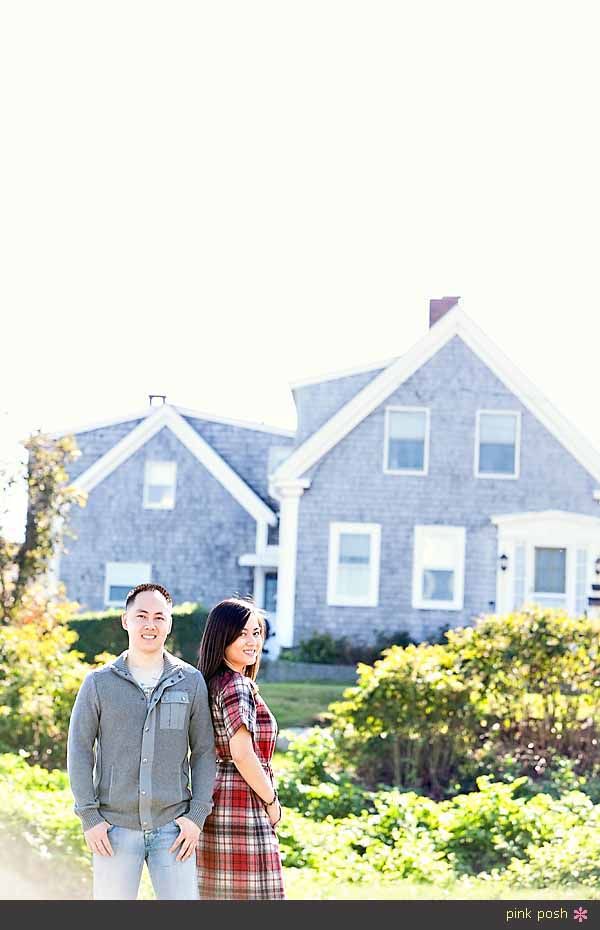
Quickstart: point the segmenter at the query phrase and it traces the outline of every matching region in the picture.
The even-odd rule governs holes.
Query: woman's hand
[[[276,797],[271,804],[265,806],[266,811],[268,815],[270,822],[273,827],[280,822],[282,815],[282,810],[281,805],[278,798]]]

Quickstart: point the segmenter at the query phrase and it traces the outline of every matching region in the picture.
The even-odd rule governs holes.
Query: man
[[[212,808],[212,793],[216,770],[213,732],[205,680],[199,671],[168,653],[163,647],[172,625],[172,598],[160,584],[149,583],[137,586],[128,593],[121,623],[128,634],[129,648],[112,663],[87,675],[76,698],[69,727],[67,762],[76,811],[82,822],[86,842],[93,855],[94,899],[136,899],[144,861],[148,866],[156,896],[161,899],[196,899],[195,848],[205,819]]]

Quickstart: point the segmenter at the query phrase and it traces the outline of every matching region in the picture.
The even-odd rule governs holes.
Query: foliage
[[[369,786],[381,781],[404,788],[417,788],[439,798],[473,787],[479,774],[495,773],[497,760],[515,759],[510,776],[526,775],[543,780],[560,769],[561,759],[571,759],[576,773],[594,779],[600,770],[600,668],[597,620],[569,618],[564,612],[533,607],[513,615],[482,617],[475,626],[446,633],[447,645],[423,644],[389,648],[373,666],[359,665],[357,687],[345,691],[345,699],[332,706],[332,727],[338,755]]]
[[[534,607],[503,617],[490,616],[481,618],[475,626],[451,631],[447,634],[448,648],[460,663],[464,678],[476,682],[477,706],[481,721],[483,752],[493,746],[496,752],[510,751],[520,760],[524,773],[533,768],[536,775],[543,775],[554,757],[561,756],[575,760],[580,771],[590,771],[600,760],[600,621],[591,619],[570,617],[563,611]]]
[[[346,690],[344,701],[332,705],[332,727],[339,756],[369,784],[383,782],[397,786],[422,788],[439,797],[455,775],[457,765],[469,751],[476,748],[476,713],[471,701],[471,684],[461,677],[459,664],[445,646],[421,644],[384,650],[384,657],[372,666],[358,665],[358,686]]]
[[[4,842],[10,843],[14,860],[18,861],[19,868],[37,882],[43,881],[44,872],[54,874],[55,889],[45,889],[46,897],[83,897],[90,889],[90,855],[85,844],[80,819],[73,813],[73,801],[66,773],[60,770],[48,771],[38,765],[28,765],[22,756],[14,754],[0,755],[0,817]]]
[[[393,644],[404,646],[412,642],[410,635],[404,629],[394,633],[376,632],[373,644],[357,643],[345,637],[334,638],[328,633],[317,633],[307,639],[300,641],[297,646],[280,649],[279,660],[295,662],[304,662],[318,664],[331,664],[354,665],[360,662],[370,663],[376,660],[384,649]]]
[[[539,847],[529,846],[527,860],[513,858],[504,875],[504,880],[511,885],[529,885],[541,888],[552,886],[566,886],[576,883],[587,888],[598,889],[600,882],[600,818],[596,817],[595,830],[591,824],[579,825]]]
[[[4,750],[26,750],[31,760],[49,766],[64,765],[69,717],[78,689],[90,668],[81,661],[81,654],[72,649],[77,635],[68,629],[66,622],[75,605],[64,602],[50,602],[41,589],[29,587],[24,593],[18,609],[13,612],[13,624],[0,627],[0,747]]]
[[[600,872],[600,809],[580,792],[570,792],[557,800],[541,793],[533,797],[520,797],[523,778],[511,784],[480,778],[477,791],[438,802],[410,791],[381,790],[370,795],[371,809],[339,819],[330,815],[313,818],[286,806],[278,835],[287,877],[291,870],[309,870],[318,885],[363,889],[394,886],[401,881],[423,884],[420,896],[430,897],[432,888],[442,895],[463,897],[484,896],[482,888],[494,889],[494,896],[523,887],[568,889],[574,886],[596,889]],[[0,819],[4,834],[16,841],[25,838],[31,852],[32,874],[38,876],[44,863],[53,871],[59,883],[68,885],[69,895],[78,897],[89,883],[90,857],[85,848],[80,821],[74,814],[66,774],[27,764],[23,758],[14,754],[0,756]],[[328,765],[323,768],[326,777],[330,777]]]
[[[117,655],[127,648],[128,639],[126,631],[121,627],[121,617],[124,610],[113,609],[101,612],[88,612],[69,619],[69,626],[78,636],[77,648],[81,651],[86,661],[92,662],[98,653],[105,652]],[[193,665],[197,666],[199,646],[208,613],[200,604],[186,603],[173,607],[172,615],[173,621],[172,631],[165,644],[169,651]]]
[[[40,433],[30,437],[24,444],[28,454],[26,481],[28,494],[28,505],[24,540],[21,546],[0,538],[0,622],[7,623],[12,619],[28,587],[42,580],[49,570],[51,560],[61,545],[62,535],[66,532],[65,521],[73,503],[85,504],[85,496],[70,485],[66,466],[80,454],[73,437],[63,437],[56,440]],[[16,476],[2,474],[2,496],[16,482]]]

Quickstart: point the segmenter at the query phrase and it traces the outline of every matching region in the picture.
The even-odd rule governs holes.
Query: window
[[[384,472],[418,475],[425,475],[428,470],[429,423],[429,410],[425,408],[402,408],[390,407],[386,409],[385,426],[385,445]]]
[[[278,577],[277,572],[266,572],[265,575],[264,600],[264,609],[267,614],[276,614],[277,587],[277,581]]]
[[[567,552],[566,548],[534,547],[534,598],[536,602],[549,607],[566,607]]]
[[[415,526],[413,573],[413,588],[412,607],[426,609],[460,610],[463,606],[464,590],[465,538],[465,528],[448,526]]]
[[[105,583],[105,602],[106,606],[124,607],[127,594],[136,585],[149,582],[151,578],[151,565],[146,563],[110,562],[106,564]]]
[[[381,529],[378,524],[332,523],[330,527],[328,585],[328,604],[343,606],[377,606],[378,601],[380,540]]]
[[[511,478],[518,477],[519,465],[520,417],[519,412],[503,411],[479,411],[477,415],[475,477],[488,477]]]
[[[173,509],[175,505],[176,462],[157,461],[147,460],[145,468],[144,495],[144,507],[148,509]]]

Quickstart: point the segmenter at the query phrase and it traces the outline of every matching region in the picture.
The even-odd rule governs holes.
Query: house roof
[[[413,374],[434,356],[453,338],[458,336],[595,479],[600,482],[600,454],[588,441],[541,393],[529,379],[518,369],[458,305],[446,313],[413,347],[382,371],[314,433],[298,446],[272,476],[273,488],[280,481],[288,481],[300,478]]]
[[[291,438],[295,438],[295,432],[278,427],[247,421],[242,421],[226,418],[176,405],[166,405],[184,417],[188,417],[217,423]],[[156,410],[162,408],[147,406],[142,409],[132,413],[66,429],[55,430],[50,434],[52,438],[59,438],[66,435],[79,434],[124,423],[131,422],[153,416]]]
[[[146,415],[143,420],[72,482],[76,488],[89,492],[161,430],[166,426],[196,458],[222,485],[255,520],[273,525],[277,524],[277,515],[224,460],[183,418],[176,408],[166,404],[157,408],[151,408],[151,413]]]

